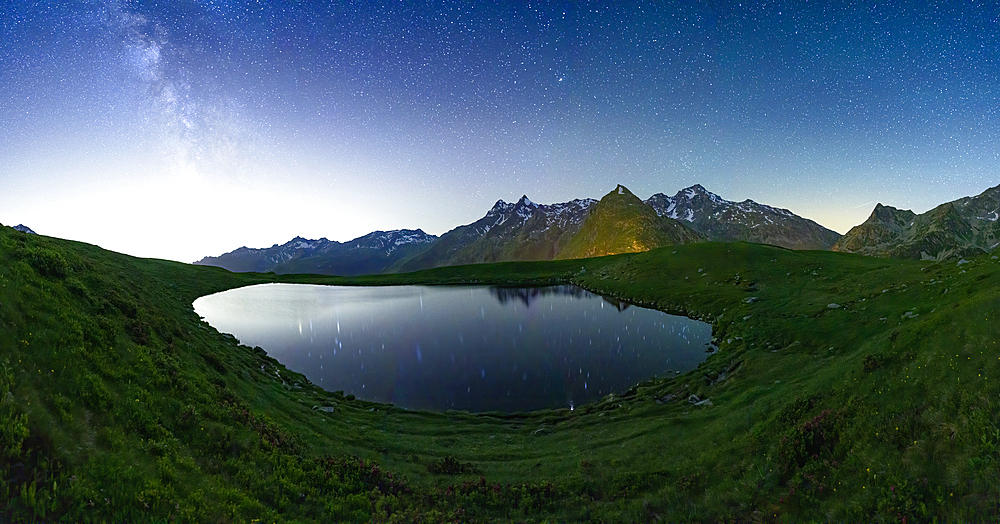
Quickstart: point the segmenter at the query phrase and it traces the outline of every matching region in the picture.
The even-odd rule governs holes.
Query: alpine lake
[[[196,313],[221,332],[233,334],[244,345],[262,347],[268,354],[325,389],[414,410],[447,410],[523,412],[549,408],[574,408],[612,393],[620,393],[647,379],[683,373],[695,368],[711,353],[711,328],[710,324],[601,297],[574,286],[519,288],[475,286],[329,286],[294,284],[261,284],[204,296],[193,302]]]

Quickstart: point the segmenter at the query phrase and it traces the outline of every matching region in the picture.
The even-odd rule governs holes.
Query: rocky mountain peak
[[[890,226],[894,228],[905,227],[909,226],[916,214],[909,210],[903,210],[895,208],[891,206],[886,206],[878,203],[873,210],[867,222],[875,222]]]
[[[508,203],[501,199],[494,204],[487,214],[487,216],[491,216],[502,215],[510,211],[516,204],[512,204]]]
[[[661,193],[655,194],[646,201],[659,215],[683,221],[696,231],[722,241],[745,241],[765,243],[795,249],[827,249],[838,239],[840,235],[813,222],[798,216],[788,210],[760,204],[749,199],[739,202],[730,201],[709,191],[702,185],[696,184],[679,191],[673,196],[667,196]]]
[[[678,203],[685,201],[689,201],[693,203],[700,203],[704,205],[714,205],[731,204],[733,203],[709,191],[699,183],[679,191],[674,195],[673,200]],[[746,204],[757,204],[749,199],[744,202]]]
[[[832,249],[836,251],[852,252],[873,256],[938,260],[969,258],[994,250],[1000,243],[1000,224],[996,221],[1000,207],[1000,185],[986,190],[978,196],[966,197],[942,204],[921,214],[880,204],[876,205],[870,217],[863,223],[854,227],[844,235]]]
[[[615,189],[615,190],[608,194],[610,195],[608,196],[617,194],[618,195],[625,195],[637,198],[628,188],[620,184],[618,184]]]

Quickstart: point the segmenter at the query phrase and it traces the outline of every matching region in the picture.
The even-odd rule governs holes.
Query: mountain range
[[[243,247],[216,257],[207,257],[194,263],[218,266],[238,272],[312,273],[350,275],[384,272],[404,272],[442,266],[478,263],[581,258],[628,252],[637,252],[677,244],[706,241],[747,241],[771,244],[794,249],[829,249],[840,235],[784,209],[775,208],[748,200],[739,203],[726,200],[698,185],[680,191],[672,197],[659,193],[644,202],[621,184],[600,200],[580,199],[554,204],[537,204],[524,195],[515,204],[500,200],[479,220],[456,228],[438,237],[416,230],[380,231],[343,243],[323,239],[309,240],[297,237],[284,244],[261,249]]]
[[[392,266],[392,271],[410,271],[440,266],[520,260],[550,260],[559,257],[565,246],[579,231],[598,202],[592,199],[577,199],[569,202],[548,205],[535,203],[523,195],[516,203],[510,204],[500,200],[480,219],[470,224],[458,227],[442,235],[438,241],[423,251]]]
[[[243,247],[216,257],[206,257],[195,264],[220,266],[238,272],[310,273],[352,275],[386,272],[404,272],[443,266],[479,263],[584,258],[618,253],[637,252],[677,244],[708,241],[763,243],[793,249],[833,250],[871,256],[936,260],[968,258],[994,250],[1000,243],[1000,185],[978,195],[947,202],[921,215],[878,203],[869,218],[843,236],[788,210],[746,200],[737,203],[723,198],[696,184],[669,196],[658,192],[644,202],[621,184],[601,199],[580,199],[554,204],[537,204],[524,195],[515,204],[499,200],[480,220],[454,228],[438,237],[416,230],[378,231],[344,243],[323,239],[309,240],[297,237],[285,244],[262,249]]]
[[[660,215],[684,221],[689,227],[713,240],[732,242],[743,241],[768,244],[793,249],[827,250],[841,237],[839,233],[828,229],[811,220],[800,217],[788,210],[757,203],[749,199],[742,202],[727,201],[697,184],[678,192],[672,197],[659,193],[644,201]]]
[[[852,228],[831,248],[836,251],[857,253],[871,256],[938,260],[962,258],[970,258],[995,249],[998,245],[1000,234],[1000,186],[995,186],[974,197],[966,197],[942,204],[922,214],[878,204],[865,222]]]
[[[234,272],[257,272],[333,274],[349,276],[384,272],[393,263],[413,255],[436,243],[439,237],[417,230],[378,231],[343,243],[326,239],[310,240],[298,237],[282,245],[276,244],[269,248],[254,248],[242,247],[218,257],[205,257],[194,264],[218,266]]]

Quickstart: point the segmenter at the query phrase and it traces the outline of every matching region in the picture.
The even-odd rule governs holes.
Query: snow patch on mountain
[[[394,252],[402,246],[414,244],[424,244],[431,243],[437,240],[437,236],[429,235],[418,228],[417,230],[406,230],[376,231],[362,237],[360,237],[349,242],[351,249],[365,249],[384,250],[386,254],[390,254]]]
[[[809,220],[797,216],[789,210],[761,204],[748,199],[741,202],[727,200],[696,184],[671,196],[660,193],[654,195],[645,201],[658,215],[686,222],[693,229],[714,238],[725,240],[747,240],[773,244],[796,249],[826,249],[835,242],[839,235]]]
[[[774,223],[774,217],[796,217],[793,213],[786,209],[778,208],[758,203],[748,199],[742,202],[729,201],[697,184],[677,192],[674,196],[667,196],[660,193],[645,201],[655,209],[658,215],[684,221],[693,222],[704,217],[718,218],[728,214],[735,217],[741,217],[749,220],[751,215],[759,215],[759,218],[769,223]]]
[[[484,235],[494,228],[501,224],[508,218],[510,213],[517,204],[510,204],[501,199],[497,201],[487,214],[481,220],[487,220],[480,228],[474,228],[475,232],[480,236]]]
[[[542,222],[540,232],[555,226],[565,229],[570,226],[579,225],[586,218],[588,209],[598,201],[590,198],[584,199],[575,199],[569,202],[552,204],[539,204],[532,201],[526,196],[522,196],[516,204],[509,204],[500,199],[473,230],[477,236],[484,236],[493,229],[502,226],[506,228],[518,228],[524,225],[534,216],[539,215]]]
[[[435,242],[438,237],[426,233],[418,229],[410,230],[376,231],[343,243],[322,238],[314,240],[296,237],[284,244],[275,244],[269,248],[254,248],[242,247],[218,257],[207,257],[196,263],[232,268],[239,265],[241,271],[251,270],[262,271],[270,271],[287,262],[312,257],[338,257],[350,252],[376,252],[378,256],[389,257],[402,247],[417,244],[429,244]]]

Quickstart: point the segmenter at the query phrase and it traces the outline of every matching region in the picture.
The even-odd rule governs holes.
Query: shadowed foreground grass
[[[353,278],[290,275],[232,274],[220,269],[123,256],[84,244],[30,235],[0,226],[0,520],[137,521],[619,521],[816,520],[853,521],[989,520],[997,518],[1000,486],[1000,349],[997,345],[1000,263],[990,255],[961,264],[876,259],[830,252],[795,252],[763,245],[706,243],[596,259],[453,267],[408,274]],[[577,409],[508,414],[410,412],[321,390],[257,349],[244,347],[200,321],[190,305],[198,296],[249,284],[277,281],[329,284],[576,284],[600,293],[712,322],[719,350],[691,374],[650,381]]]

